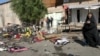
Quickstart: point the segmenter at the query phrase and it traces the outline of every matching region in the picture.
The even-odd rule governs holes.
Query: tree
[[[34,21],[32,20],[38,20],[44,17],[47,12],[47,10],[42,1],[43,0],[11,0],[11,7],[13,11],[17,14],[22,22],[31,23]]]

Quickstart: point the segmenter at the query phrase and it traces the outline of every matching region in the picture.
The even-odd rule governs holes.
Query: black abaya
[[[84,38],[85,39],[87,44],[91,46],[96,47],[99,43],[99,36],[96,23],[94,17],[92,16],[89,20],[88,16],[85,22],[82,30]],[[90,21],[90,23],[87,23],[87,21]]]

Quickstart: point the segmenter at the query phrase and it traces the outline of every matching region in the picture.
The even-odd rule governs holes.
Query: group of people
[[[49,31],[50,27],[53,27],[53,17],[48,18],[50,17],[48,17],[44,20],[43,18],[40,22],[42,28],[45,24],[46,26],[46,27]]]
[[[53,18],[51,17],[50,19],[48,16],[46,21],[47,23],[47,29],[49,30],[51,24],[51,28],[53,25]]]

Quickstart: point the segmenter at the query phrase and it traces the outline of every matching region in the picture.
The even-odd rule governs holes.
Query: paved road
[[[100,49],[90,47],[86,46],[83,45],[85,44],[81,41],[80,41],[82,38],[82,34],[76,33],[78,34],[74,34],[70,33],[71,34],[64,34],[68,36],[67,37],[69,36],[72,37],[73,35],[73,38],[68,38],[70,41],[70,43],[66,45],[61,48],[54,47],[54,44],[47,40],[47,41],[38,42],[33,44],[30,44],[26,42],[23,42],[19,43],[19,45],[24,46],[28,48],[30,48],[30,50],[16,53],[10,53],[6,51],[2,52],[0,52],[0,56],[100,56]],[[78,35],[78,39],[77,37]]]

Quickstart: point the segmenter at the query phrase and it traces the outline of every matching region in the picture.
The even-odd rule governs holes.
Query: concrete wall
[[[56,28],[59,20],[61,20],[61,19],[63,16],[63,12],[58,12],[60,13],[53,13],[46,15],[50,18],[51,16],[53,19],[53,28]]]
[[[71,16],[72,14],[72,22],[77,22],[77,9],[72,9]]]
[[[4,27],[5,25],[6,27],[7,23],[17,24],[21,24],[20,20],[19,19],[16,14],[12,11],[10,7],[10,3],[5,3],[7,4],[0,5],[0,12],[2,16],[0,16],[0,18],[1,22],[3,18],[4,22]],[[1,28],[3,23],[3,21],[2,23],[0,23]]]
[[[87,16],[88,10],[82,9],[80,11],[80,20],[81,22],[85,22],[85,20]]]
[[[2,22],[3,24],[2,20],[2,17],[1,12],[0,12],[0,27],[4,27],[3,26]],[[1,11],[1,7],[0,5],[0,11]]]
[[[80,17],[81,21],[85,21],[88,11],[88,10],[83,9],[79,12],[81,12],[81,19]],[[99,10],[97,9],[93,10],[90,11],[93,13],[97,23],[98,23]]]

